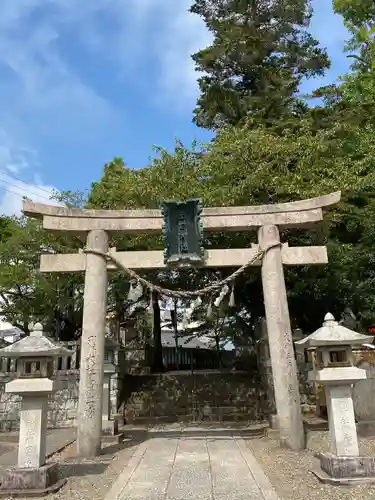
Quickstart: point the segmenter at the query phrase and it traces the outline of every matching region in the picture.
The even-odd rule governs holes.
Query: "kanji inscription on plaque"
[[[186,266],[198,266],[204,263],[204,250],[202,246],[202,227],[200,217],[201,211],[200,200],[196,199],[192,199],[185,202],[176,202],[172,201],[164,202],[162,207],[162,211],[164,218],[164,240],[165,244],[164,257],[164,262],[171,267]]]

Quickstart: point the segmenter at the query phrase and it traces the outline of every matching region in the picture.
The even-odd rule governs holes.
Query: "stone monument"
[[[56,344],[43,335],[42,324],[36,323],[30,335],[7,347],[0,350],[0,356],[17,359],[17,373],[16,378],[6,384],[5,389],[6,393],[21,395],[20,425],[18,455],[18,461],[16,466],[6,470],[1,482],[0,493],[1,497],[22,496],[42,496],[48,493],[57,491],[65,482],[65,480],[59,480],[57,462],[46,463],[46,444],[47,422],[48,396],[57,390],[57,382],[53,379],[54,361],[57,357],[70,355],[70,351]]]
[[[330,313],[325,316],[323,326],[307,337],[295,343],[298,349],[316,349],[316,361],[315,370],[309,373],[309,379],[321,383],[325,389],[331,442],[331,452],[319,454],[321,470],[313,473],[323,482],[333,484],[354,484],[368,482],[375,482],[375,457],[360,456],[353,404],[353,394],[352,386],[358,381],[366,378],[366,372],[354,365],[353,347],[357,347],[372,341],[373,337],[357,333],[339,324]]]

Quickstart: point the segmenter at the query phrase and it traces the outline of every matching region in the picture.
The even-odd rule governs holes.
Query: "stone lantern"
[[[15,494],[19,497],[21,493],[36,496],[56,491],[64,484],[64,480],[58,480],[58,463],[46,463],[46,444],[47,422],[48,396],[58,390],[57,381],[53,379],[54,369],[54,361],[57,357],[69,355],[70,351],[56,344],[43,335],[42,324],[36,323],[30,335],[7,347],[0,350],[0,356],[16,359],[16,378],[6,384],[5,392],[21,396],[19,443],[17,466],[6,470],[1,483],[0,496]]]
[[[102,441],[119,442],[122,436],[118,431],[118,418],[117,414],[113,415],[111,413],[111,408],[112,404],[111,399],[111,389],[117,389],[118,380],[117,375],[119,370],[118,361],[118,352],[119,346],[117,342],[109,338],[105,338],[105,345],[104,373],[103,382],[103,399],[102,422]]]
[[[309,380],[315,381],[324,386],[326,396],[331,444],[331,452],[319,454],[321,471],[314,471],[315,475],[323,482],[334,484],[355,484],[361,482],[375,482],[375,457],[365,457],[359,455],[359,450],[354,412],[352,392],[353,384],[366,378],[366,371],[358,368],[354,364],[354,359],[352,348],[360,346],[373,340],[373,336],[362,335],[339,324],[330,313],[325,316],[323,326],[313,333],[302,340],[296,342],[297,349],[307,349],[316,351],[316,363],[313,371],[309,371]]]

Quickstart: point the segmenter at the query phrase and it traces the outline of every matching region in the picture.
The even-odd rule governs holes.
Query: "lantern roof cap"
[[[29,336],[27,336],[16,342],[0,350],[0,357],[17,358],[27,357],[32,358],[66,356],[70,354],[69,350],[54,342],[43,334],[43,328],[40,323],[36,323],[33,328]]]
[[[323,325],[313,333],[299,341],[295,342],[297,348],[304,349],[309,349],[319,347],[350,346],[360,346],[366,343],[372,343],[374,336],[363,335],[343,326],[337,322],[331,313],[327,313],[324,318]]]

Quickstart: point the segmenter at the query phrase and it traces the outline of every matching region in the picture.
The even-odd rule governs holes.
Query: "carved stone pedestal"
[[[327,484],[355,486],[361,484],[375,484],[375,457],[357,456],[338,456],[328,453],[321,453],[318,457],[320,461],[320,466],[321,470],[313,470],[314,475],[323,483]]]
[[[59,479],[58,463],[50,463],[37,468],[10,468],[5,471],[0,488],[0,498],[21,497],[37,497],[46,495],[57,491],[66,483],[66,479]]]

